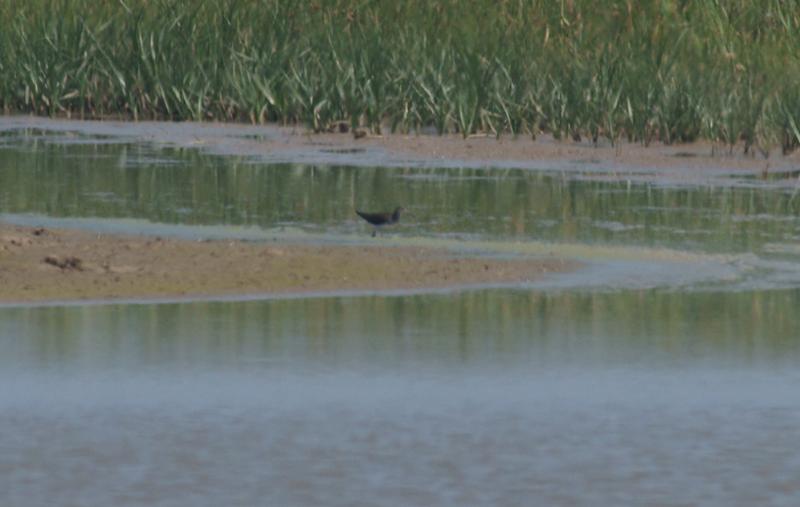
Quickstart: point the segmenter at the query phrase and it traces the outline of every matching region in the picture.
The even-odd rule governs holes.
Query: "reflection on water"
[[[605,270],[586,269],[539,290],[484,290],[452,294],[344,297],[240,302],[0,308],[0,506],[100,505],[375,505],[379,506],[544,505],[797,505],[800,497],[796,443],[800,437],[800,336],[799,199],[785,189],[664,187],[580,180],[530,171],[459,169],[442,170],[258,165],[247,159],[207,156],[193,150],[158,149],[121,140],[29,131],[0,134],[0,212],[55,217],[138,218],[166,224],[205,224],[213,234],[252,234],[252,229],[231,229],[225,225],[256,225],[262,234],[297,227],[313,232],[307,238],[353,237],[364,232],[351,210],[404,204],[414,212],[391,241],[457,243],[508,254],[552,247],[528,238],[560,242],[559,248],[580,257],[609,260]],[[105,227],[122,227],[124,222],[104,221]]]
[[[3,338],[0,364],[5,368],[110,368],[137,369],[158,361],[202,368],[257,367],[263,359],[271,368],[279,363],[307,367],[333,367],[395,369],[434,367],[542,368],[572,366],[642,366],[707,362],[723,365],[793,364],[800,356],[800,317],[795,310],[800,304],[800,291],[724,292],[631,291],[590,293],[483,290],[458,294],[391,297],[325,298],[222,303],[21,308],[0,309],[0,334]]]
[[[245,158],[211,156],[194,149],[158,149],[147,145],[116,143],[65,143],[57,136],[32,135],[14,138],[14,144],[0,147],[0,212],[41,214],[76,217],[139,218],[168,223],[256,225],[269,228],[282,225],[293,225],[316,231],[349,232],[364,230],[353,213],[353,208],[380,209],[402,204],[414,211],[399,230],[424,235],[528,238],[559,241],[612,242],[718,251],[760,251],[764,242],[793,242],[800,238],[800,202],[791,190],[747,188],[684,188],[568,179],[564,175],[518,170],[323,167],[290,165],[262,165]]]
[[[454,296],[327,298],[255,302],[0,309],[0,472],[0,501],[9,506],[51,505],[54,497],[69,505],[383,505],[547,505],[693,504],[718,505],[791,504],[800,492],[796,479],[800,376],[796,368],[800,346],[797,312],[800,291],[680,294],[656,291],[542,294],[518,291],[477,291]]]

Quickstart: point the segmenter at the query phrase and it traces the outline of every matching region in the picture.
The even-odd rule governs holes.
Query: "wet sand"
[[[143,236],[99,235],[82,231],[21,227],[0,223],[0,303],[95,300],[205,297],[256,294],[299,294],[332,291],[411,290],[522,283],[536,280],[547,274],[574,270],[579,264],[564,259],[538,258],[501,259],[455,254],[444,249],[376,246],[323,246],[263,243],[223,240],[197,241]]]
[[[292,127],[190,122],[176,123],[162,122],[80,121],[21,116],[0,117],[0,132],[21,129],[38,129],[64,133],[56,142],[97,142],[80,136],[101,136],[102,142],[141,142],[200,149],[210,153],[251,158],[264,163],[282,163],[406,167],[486,167],[554,170],[606,179],[727,185],[736,183],[730,176],[770,180],[773,185],[796,185],[800,150],[783,157],[778,146],[772,149],[768,158],[760,153],[743,154],[742,146],[729,147],[705,142],[668,145],[654,143],[648,146],[623,142],[616,147],[602,141],[596,146],[589,141],[577,142],[553,139],[550,135],[541,135],[537,138],[504,136],[499,139],[489,136],[475,136],[464,139],[458,135],[406,134],[367,135],[356,140],[351,133],[311,134],[301,126]]]

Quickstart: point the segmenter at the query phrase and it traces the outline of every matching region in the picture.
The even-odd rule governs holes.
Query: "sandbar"
[[[380,245],[380,237],[371,245],[318,245],[227,240],[194,240],[138,235],[100,234],[79,230],[16,226],[0,222],[0,304],[58,301],[188,298],[256,294],[271,295],[348,291],[408,290],[509,285],[533,282],[549,274],[571,271],[580,266],[575,260],[526,256],[506,258],[466,254],[445,249]]]

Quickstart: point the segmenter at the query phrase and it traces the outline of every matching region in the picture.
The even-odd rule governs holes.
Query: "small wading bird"
[[[372,237],[376,236],[379,227],[387,225],[391,225],[397,223],[399,220],[401,212],[405,211],[405,208],[401,207],[397,207],[393,212],[380,212],[372,213],[356,210],[356,213],[362,218],[375,227],[372,233]]]

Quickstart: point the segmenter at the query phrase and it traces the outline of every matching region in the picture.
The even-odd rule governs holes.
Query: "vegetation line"
[[[409,0],[397,3],[378,0],[125,0],[101,2],[90,0],[5,0],[0,9],[0,108],[7,112],[88,117],[124,116],[135,118],[301,123],[319,132],[341,121],[373,130],[412,131],[428,128],[467,135],[477,132],[532,136],[544,131],[559,137],[674,143],[703,139],[765,155],[776,146],[789,153],[800,143],[800,0],[712,0],[689,2],[682,0],[616,0],[600,3],[590,0]]]

